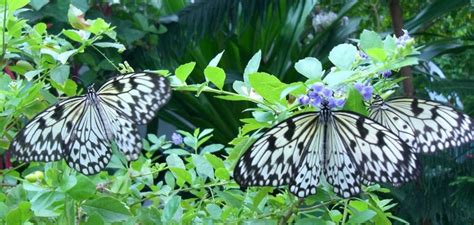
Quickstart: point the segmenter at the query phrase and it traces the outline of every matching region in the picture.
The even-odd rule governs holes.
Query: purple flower
[[[362,89],[366,86],[363,84],[358,82],[354,84],[354,88],[360,92],[362,92]]]
[[[311,98],[311,102],[312,106],[316,107],[320,107],[319,106],[322,101],[322,99],[319,95],[314,98]]]
[[[368,55],[364,52],[359,50],[358,52],[361,59],[364,60],[368,59]]]
[[[308,90],[308,94],[309,98],[313,99],[314,98],[319,97],[319,93],[318,93],[314,91],[310,90],[309,92]]]
[[[391,76],[392,74],[391,70],[387,70],[382,72],[381,73],[384,78],[387,78]]]
[[[310,97],[307,95],[301,95],[298,99],[299,104],[301,105],[305,105],[309,104],[310,100]]]
[[[183,143],[183,137],[179,134],[175,132],[174,132],[171,137],[172,143],[176,145],[179,145]]]
[[[313,84],[311,88],[314,92],[319,94],[324,88],[324,84],[320,83],[317,83]]]
[[[332,97],[328,97],[327,99],[329,108],[331,108],[331,109],[335,107],[336,106],[335,99]]]
[[[362,89],[361,93],[365,101],[367,101],[371,99],[373,92],[373,87],[371,86],[366,86]]]
[[[332,96],[333,92],[332,90],[327,88],[323,88],[323,91],[322,89],[321,93],[324,97],[328,98]]]
[[[346,101],[346,99],[342,98],[338,98],[340,99],[335,99],[335,105],[338,107],[343,107]]]
[[[401,30],[403,31],[403,35],[397,38],[396,43],[398,47],[404,47],[411,38],[408,33],[408,31],[404,29],[405,30]]]

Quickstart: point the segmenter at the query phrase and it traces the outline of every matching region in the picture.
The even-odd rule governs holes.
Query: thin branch
[[[284,213],[279,222],[279,225],[283,225],[288,224],[288,220],[290,219],[293,214],[298,212],[298,206],[302,204],[304,202],[304,198],[301,198],[296,202]]]

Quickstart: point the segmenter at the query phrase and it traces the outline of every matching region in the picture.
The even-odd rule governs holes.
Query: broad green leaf
[[[196,62],[190,62],[179,66],[175,71],[176,77],[183,82],[187,81],[186,80],[193,70],[196,64]]]
[[[69,65],[61,65],[57,67],[56,67],[50,71],[50,73],[51,79],[59,84],[64,85],[64,84],[68,78],[69,77],[70,69]]]
[[[221,167],[221,168],[216,169],[215,174],[215,176],[219,179],[227,181],[230,179],[230,175],[228,171],[227,170],[227,169]]]
[[[60,62],[62,63],[60,64],[66,64],[67,60],[74,54],[78,51],[76,49],[72,49],[74,50],[70,50],[65,52],[60,53],[56,59]]]
[[[254,73],[249,75],[250,84],[253,89],[265,99],[271,102],[283,102],[285,101],[280,99],[280,93],[288,86],[284,83],[283,83],[276,77],[267,73],[260,72]]]
[[[336,210],[330,210],[329,212],[329,216],[330,216],[332,221],[337,223],[340,222],[343,216],[340,211]]]
[[[205,68],[204,73],[206,79],[213,83],[217,88],[222,89],[224,85],[224,80],[225,82],[226,75],[223,69],[216,67],[209,66]]]
[[[7,225],[23,225],[23,223],[30,219],[32,215],[32,213],[30,209],[31,205],[31,203],[23,201],[21,202],[20,202],[16,208],[7,213],[6,218],[5,220]]]
[[[211,203],[206,206],[206,210],[212,218],[217,220],[220,219],[222,211],[222,210],[218,205],[214,204]]]
[[[209,62],[208,67],[217,67],[218,64],[221,59],[222,55],[223,55],[224,51],[223,51],[218,54]]]
[[[306,87],[304,83],[302,82],[293,82],[295,83],[288,84],[286,88],[282,90],[282,91],[280,94],[280,99],[284,99],[287,95],[291,94],[294,96],[298,96],[302,95],[306,93]]]
[[[13,13],[16,10],[21,8],[27,5],[30,1],[31,0],[8,0],[8,11],[12,11],[9,13]],[[2,2],[2,6],[4,3],[5,2]]]
[[[90,25],[84,18],[84,12],[72,4],[70,4],[69,7],[67,14],[68,21],[70,25],[74,28],[82,30],[87,29]]]
[[[354,45],[348,44],[339,44],[330,51],[329,58],[332,63],[338,68],[341,70],[350,70],[356,58],[357,53],[358,55],[357,49]]]
[[[82,205],[84,210],[89,214],[98,213],[102,218],[106,222],[112,223],[113,222],[118,222],[128,220],[132,215],[129,210],[127,206],[122,202],[112,197],[99,197],[99,198],[87,201]]]
[[[343,107],[344,111],[345,110],[356,112],[361,114],[367,116],[368,114],[366,107],[365,107],[362,95],[354,88],[352,84],[349,85],[351,85],[348,89],[348,94],[347,99]]]
[[[371,210],[365,210],[367,211],[358,212],[352,215],[349,219],[347,223],[350,224],[361,224],[373,218],[376,214],[377,213]]]
[[[39,11],[42,7],[48,3],[49,3],[49,0],[31,0],[31,2],[29,3],[32,7],[34,9],[37,11]]]
[[[184,169],[185,167],[184,163],[180,157],[174,154],[170,154],[166,159],[166,161],[170,168],[171,167],[175,167]]]
[[[197,155],[193,154],[192,157],[193,162],[196,168],[196,172],[201,176],[212,178],[214,178],[214,171],[212,165],[208,162],[206,158],[200,155]]]
[[[242,202],[244,197],[240,195],[235,194],[229,191],[218,191],[217,194],[225,200],[230,206],[235,207],[242,207]]]
[[[254,54],[247,64],[244,70],[243,79],[246,87],[249,88],[250,88],[249,75],[258,71],[260,65],[261,59],[261,50],[258,51],[258,52]]]
[[[173,174],[178,180],[179,181],[184,181],[190,184],[192,184],[192,177],[190,173],[186,170],[181,168],[174,167],[170,167],[170,170]],[[180,182],[177,183],[181,185],[180,186],[184,185],[184,183]]]
[[[225,168],[225,166],[223,160],[217,156],[212,154],[204,154],[204,156],[215,169],[221,168]]]
[[[202,148],[202,150],[200,152],[201,155],[207,153],[212,153],[222,150],[225,146],[221,144],[210,144],[212,145],[208,145]]]
[[[388,53],[392,54],[396,50],[397,46],[396,42],[396,38],[390,35],[387,35],[387,36],[383,42],[384,46],[384,50]]]
[[[354,200],[349,202],[349,206],[353,207],[354,208],[358,211],[364,211],[368,209],[368,203],[363,201],[358,200]]]
[[[180,206],[181,201],[181,197],[179,196],[173,196],[166,202],[164,207],[162,217],[162,222],[164,223],[166,223],[171,222],[177,211]]]
[[[45,70],[43,69],[39,69],[37,70],[32,70],[25,73],[24,75],[28,81],[30,81],[43,71]]]
[[[63,30],[62,32],[65,36],[74,41],[81,43],[83,42],[83,38],[82,37],[78,32],[78,31],[70,29],[71,30]]]
[[[337,71],[329,74],[325,77],[323,81],[327,83],[329,87],[334,87],[341,84],[344,81],[350,77],[356,72],[352,71]]]
[[[65,196],[63,192],[53,191],[47,191],[45,192],[38,192],[30,201],[32,205],[31,206],[31,210],[34,212],[35,216],[44,217],[55,217],[60,215],[60,211],[56,209],[62,204],[58,204],[58,203],[62,203],[64,202],[64,198]]]
[[[107,23],[101,18],[96,18],[98,19],[93,20],[91,25],[87,28],[88,31],[96,35],[101,33],[104,32],[109,29],[110,25]]]
[[[104,225],[104,221],[101,216],[97,213],[91,213],[93,214],[89,214],[87,220],[84,224],[85,225]],[[80,224],[82,225],[82,223]]]
[[[299,60],[294,66],[297,71],[304,76],[310,79],[320,79],[321,76],[323,71],[322,72],[322,67],[321,62],[317,59],[313,57],[306,57],[306,58]]]
[[[387,57],[387,55],[384,49],[380,48],[373,48],[365,50],[366,54],[371,58],[378,61],[385,61]]]
[[[130,192],[130,188],[132,184],[131,181],[130,177],[128,174],[126,175],[116,177],[115,181],[113,182],[111,187],[110,190],[112,193],[125,194],[129,193]]]
[[[384,45],[380,36],[376,32],[367,30],[364,30],[361,35],[360,38],[360,46],[366,53],[367,51],[368,50],[374,48],[379,48],[383,49]]]
[[[82,200],[86,200],[94,195],[96,191],[96,187],[94,183],[87,177],[81,174],[76,175],[77,181],[74,186],[71,187],[65,192],[74,199],[78,201]]]
[[[259,205],[262,201],[268,194],[269,193],[273,191],[273,188],[269,187],[264,187],[260,189],[254,197],[253,200],[253,205],[254,209],[257,209]]]

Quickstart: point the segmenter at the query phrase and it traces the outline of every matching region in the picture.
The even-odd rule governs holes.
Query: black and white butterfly
[[[324,177],[333,187],[335,192],[344,197],[348,197],[358,194],[361,190],[360,184],[370,182],[380,182],[398,184],[405,182],[416,177],[418,173],[416,156],[410,151],[410,147],[395,134],[380,124],[364,116],[348,111],[333,111],[328,107],[328,102],[324,101],[319,112],[308,112],[295,115],[281,122],[264,133],[237,162],[234,172],[234,179],[244,188],[250,186],[276,186],[289,185],[289,190],[299,197],[305,197],[316,192],[316,188]]]
[[[380,96],[376,95],[369,109],[370,112],[369,117],[380,123],[397,134],[412,147],[414,152],[418,153],[422,152],[424,153],[433,152],[447,148],[456,147],[474,140],[474,120],[467,115],[457,111],[452,108],[433,101],[424,100],[413,98],[395,98],[385,102]]]
[[[156,111],[170,99],[171,93],[170,86],[166,78],[150,73],[131,73],[115,77],[109,80],[96,92],[91,85],[85,95],[68,98],[48,108],[33,118],[16,136],[12,142],[9,149],[15,155],[17,160],[26,162],[35,161],[56,161],[64,158],[69,166],[86,175],[95,174],[104,169],[111,159],[111,145],[114,140],[119,149],[124,153],[128,160],[134,160],[138,158],[142,145],[140,136],[137,129],[137,124],[147,124],[155,115]]]

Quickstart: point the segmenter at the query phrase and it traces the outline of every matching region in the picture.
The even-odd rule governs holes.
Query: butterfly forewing
[[[146,124],[155,116],[155,112],[166,103],[170,99],[171,93],[170,87],[166,78],[156,75],[151,75],[147,73],[133,73],[124,75],[118,76],[106,82],[97,92],[100,98],[105,102],[116,105],[116,108],[121,110],[121,113],[126,117],[138,124]]]
[[[474,122],[472,118],[449,107],[436,102],[411,98],[397,98],[386,102],[377,107],[372,107],[370,117],[397,131],[400,136],[404,136],[408,144],[412,147],[415,152],[432,152],[458,146],[471,141],[474,139]]]
[[[70,135],[74,124],[80,117],[84,108],[84,104],[85,98],[81,97],[73,97],[58,103],[45,110],[36,116],[19,132],[13,140],[9,148],[9,149],[16,157],[20,161],[28,162],[33,161],[46,161],[44,162],[54,161],[62,159],[63,151],[63,147],[65,143],[65,139]]]

